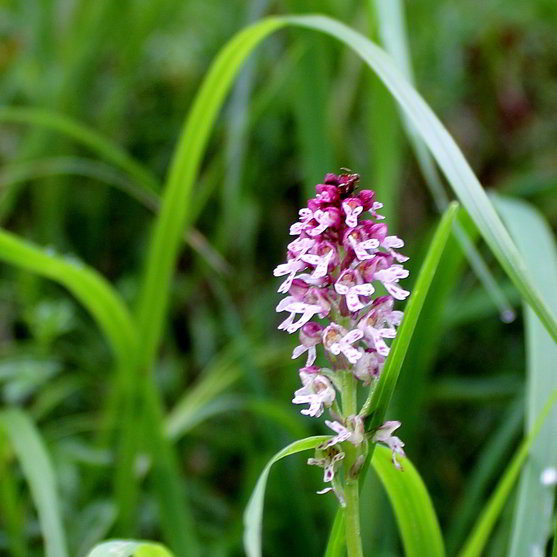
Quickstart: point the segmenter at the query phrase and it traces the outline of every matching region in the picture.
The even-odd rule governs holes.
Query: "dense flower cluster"
[[[307,354],[306,364],[300,371],[302,387],[295,392],[293,404],[308,404],[301,413],[318,418],[328,407],[334,420],[324,422],[337,434],[319,448],[318,454],[308,463],[324,467],[324,481],[333,485],[321,492],[334,491],[342,502],[342,491],[335,479],[335,472],[345,456],[338,445],[346,441],[358,446],[367,441],[363,423],[365,408],[357,415],[343,416],[336,403],[339,373],[349,371],[365,386],[372,386],[380,375],[390,349],[387,341],[394,338],[403,313],[394,309],[394,300],[405,300],[409,294],[398,283],[409,275],[402,265],[408,258],[397,251],[404,243],[396,236],[388,234],[388,228],[377,211],[382,207],[372,190],[356,190],[359,179],[357,174],[326,174],[324,183],[316,185],[316,194],[299,213],[299,220],[290,227],[290,234],[297,237],[288,244],[287,262],[276,267],[273,275],[285,278],[277,291],[287,295],[277,306],[277,311],[289,314],[278,328],[289,333],[299,332],[300,344],[293,350],[293,359]],[[393,461],[398,468],[397,455],[404,455],[402,442],[392,434],[400,422],[387,422],[373,433],[371,441],[387,444],[393,450]],[[322,347],[331,368],[315,366],[318,345]],[[385,295],[375,295],[379,284],[383,287]]]

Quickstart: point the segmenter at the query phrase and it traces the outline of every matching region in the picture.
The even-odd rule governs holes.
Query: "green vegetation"
[[[361,175],[361,188],[376,189],[392,232],[405,239],[411,274],[403,285],[413,293],[400,307],[406,313],[370,403],[369,432],[388,419],[403,421],[398,433],[405,443],[404,472],[393,467],[388,449],[373,444],[360,473],[361,537],[365,556],[512,556],[557,554],[554,482],[541,483],[543,471],[557,469],[557,352],[557,251],[553,233],[557,218],[557,88],[555,82],[557,9],[553,1],[509,2],[356,1],[179,0],[7,1],[0,6],[0,413],[0,556],[103,557],[345,555],[344,513],[332,495],[320,495],[322,470],[304,464],[330,431],[319,421],[305,419],[291,403],[301,363],[290,358],[297,339],[278,333],[276,266],[283,261],[289,226],[323,174],[348,167]]]

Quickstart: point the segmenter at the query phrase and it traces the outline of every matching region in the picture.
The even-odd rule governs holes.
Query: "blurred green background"
[[[323,432],[323,427],[299,416],[289,402],[299,379],[289,353],[297,341],[277,331],[275,266],[284,260],[289,225],[323,174],[346,166],[361,174],[363,187],[377,189],[392,230],[405,239],[414,278],[438,216],[391,99],[354,54],[323,36],[286,30],[266,40],[244,66],[216,126],[194,195],[195,228],[183,250],[173,284],[170,310],[155,376],[169,416],[168,427],[176,443],[187,499],[208,555],[241,555],[242,513],[259,473],[271,455],[299,436]],[[153,222],[153,212],[137,200],[138,184],[85,147],[48,127],[7,117],[5,107],[41,107],[69,116],[123,147],[162,183],[186,113],[214,56],[235,32],[266,14],[323,12],[372,37],[379,36],[374,5],[363,1],[262,0],[2,0],[0,8],[0,225],[57,253],[86,262],[107,277],[127,300],[135,299]],[[410,0],[405,3],[408,42],[418,90],[449,129],[484,186],[527,198],[555,225],[557,218],[557,5],[554,0]],[[451,554],[459,546],[522,433],[525,354],[520,307],[516,321],[504,325],[498,309],[470,271],[455,243],[427,302],[402,373],[391,414],[402,421],[401,438],[431,492]],[[3,405],[24,407],[33,416],[53,457],[71,555],[83,556],[97,540],[112,536],[161,537],[160,521],[146,460],[136,462],[142,491],[131,523],[121,524],[112,487],[115,453],[98,439],[111,386],[112,363],[109,348],[91,318],[61,287],[3,264],[0,268],[0,399]],[[297,455],[271,475],[265,510],[265,555],[317,555],[323,552],[335,506],[333,497],[317,497],[322,473],[304,466],[306,456]],[[0,509],[0,555],[18,555],[14,536],[20,536],[33,555],[42,555],[42,542],[29,494],[9,445],[0,442]],[[366,487],[362,528],[369,555],[399,555],[401,550],[391,512],[380,487],[372,478]],[[512,516],[510,504],[486,555],[504,555]],[[510,302],[516,306],[519,297],[482,244],[478,247]]]

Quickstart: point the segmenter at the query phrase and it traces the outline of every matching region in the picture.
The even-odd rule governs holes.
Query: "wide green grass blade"
[[[391,56],[401,72],[411,85],[415,86],[409,47],[407,37],[404,6],[402,0],[368,0],[369,4],[376,6],[381,42],[387,53]],[[504,293],[495,280],[486,264],[465,230],[459,224],[455,222],[455,237],[461,246],[472,269],[492,299],[498,306],[502,318],[506,321],[511,321],[515,315]],[[446,208],[449,201],[434,161],[419,133],[409,119],[403,115],[404,127],[422,174],[433,198],[438,211],[442,213]]]
[[[156,213],[159,208],[159,195],[146,187],[142,186],[122,172],[117,170],[112,166],[102,162],[80,157],[59,156],[22,162],[4,166],[0,174],[0,188],[8,188],[13,185],[32,180],[55,176],[76,175],[94,179],[124,192],[150,210]],[[193,228],[184,234],[184,240],[205,259],[216,270],[220,273],[230,272],[230,266],[222,256],[218,253],[198,230]]]
[[[42,249],[0,228],[0,260],[54,281],[64,286],[78,299],[93,317],[106,337],[120,365],[128,366],[134,353],[137,339],[135,327],[127,308],[119,296],[108,282],[94,270],[73,258],[58,255],[47,249]]]
[[[402,539],[406,557],[443,557],[445,553],[442,535],[434,508],[426,487],[418,473],[407,457],[401,460],[403,470],[398,470],[392,463],[391,451],[387,448],[382,446],[376,446],[372,460],[372,466],[379,477],[387,493],[393,508]],[[361,528],[366,528],[364,522]]]
[[[314,436],[294,442],[275,454],[265,467],[258,480],[244,513],[244,547],[247,557],[261,557],[262,553],[262,527],[264,498],[267,480],[272,466],[274,464],[283,458],[303,451],[313,449],[326,440],[331,436]]]
[[[173,157],[171,168],[166,182],[161,208],[150,247],[138,307],[138,321],[142,341],[137,360],[139,365],[147,369],[151,367],[162,332],[164,317],[167,307],[171,279],[179,247],[179,238],[191,215],[191,195],[212,126],[241,64],[247,56],[262,39],[273,31],[285,25],[284,21],[272,18],[264,20],[240,32],[223,48],[210,69],[197,95],[186,121]]]
[[[163,546],[159,544],[148,542],[125,540],[114,540],[99,544],[88,553],[87,557],[173,557],[173,554]]]
[[[122,169],[140,185],[146,189],[155,192],[160,189],[159,181],[151,172],[138,162],[116,143],[108,139],[93,129],[65,115],[55,111],[41,108],[17,107],[5,107],[0,107],[0,122],[11,122],[24,123],[47,128],[59,132],[68,136],[92,150],[105,160]]]
[[[538,416],[529,434],[523,441],[515,453],[498,483],[494,492],[485,506],[458,557],[478,557],[482,555],[489,537],[517,480],[521,470],[543,426],[546,419],[552,411],[557,399],[557,389],[548,398],[541,412]]]
[[[555,439],[557,428],[557,409],[553,409],[532,448],[529,459],[521,473],[513,526],[510,556],[517,557],[528,554],[533,547],[545,547],[551,528],[551,514],[546,510],[553,508],[555,488],[543,484],[540,480],[543,470],[548,467],[557,467],[557,446]],[[493,201],[511,233],[529,268],[534,271],[533,276],[539,290],[554,312],[557,311],[557,247],[552,232],[541,214],[526,202],[498,196]],[[557,375],[555,365],[557,358],[557,345],[549,335],[535,314],[529,307],[525,307],[525,316],[527,363],[526,431],[530,430],[536,417],[543,407],[548,393],[557,389]]]
[[[340,22],[321,16],[287,17],[287,21],[292,24],[326,33],[352,48],[377,74],[389,89],[435,158],[457,196],[472,218],[481,234],[502,266],[553,337],[557,341],[557,320],[542,299],[525,267],[523,260],[478,180],[453,139],[434,113],[401,73],[388,55],[366,38]]]
[[[44,541],[46,557],[68,557],[67,547],[62,520],[56,485],[56,480],[52,463],[37,429],[25,413],[17,409],[9,409],[0,412],[0,426],[9,439],[29,485],[33,501],[37,510],[41,531]]]

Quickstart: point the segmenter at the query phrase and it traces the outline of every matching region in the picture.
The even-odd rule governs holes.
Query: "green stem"
[[[345,514],[345,534],[348,557],[363,557],[360,530],[359,487],[358,474],[354,474],[353,471],[360,452],[359,447],[355,447],[351,442],[347,441],[344,445],[345,456],[344,463],[344,488],[346,505]],[[343,410],[346,417],[357,414],[357,387],[356,380],[351,372],[344,372],[342,396]]]

